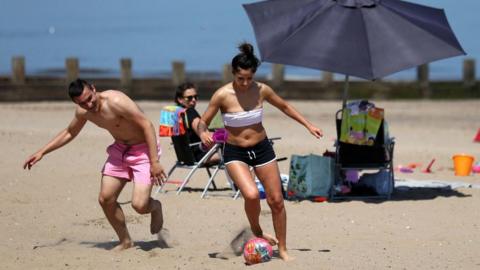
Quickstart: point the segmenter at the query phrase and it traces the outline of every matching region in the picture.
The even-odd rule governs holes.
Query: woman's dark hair
[[[71,99],[73,100],[74,97],[77,97],[81,95],[85,87],[87,87],[90,89],[92,89],[91,85],[87,82],[84,80],[80,79],[76,79],[70,83],[68,90],[68,93]]]
[[[186,82],[181,84],[177,87],[175,94],[175,98],[174,99],[176,104],[180,106],[184,106],[182,104],[178,102],[179,97],[180,98],[183,98],[183,95],[186,90],[189,89],[193,88],[196,89],[196,85],[190,82]]]
[[[232,60],[231,67],[232,65],[232,72],[234,73],[238,72],[240,68],[245,70],[250,69],[254,74],[261,62],[260,61],[254,54],[254,47],[250,44],[245,42],[245,43],[240,44],[238,48],[241,52],[235,56]]]

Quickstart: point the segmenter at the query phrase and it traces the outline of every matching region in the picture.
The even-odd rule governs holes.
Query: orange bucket
[[[470,175],[472,168],[474,157],[466,154],[457,154],[452,157],[454,164],[455,175],[460,176],[466,176]]]

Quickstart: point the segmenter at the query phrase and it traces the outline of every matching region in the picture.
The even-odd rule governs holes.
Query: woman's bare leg
[[[245,163],[241,162],[233,162],[227,165],[227,170],[230,177],[238,187],[244,199],[244,206],[245,210],[251,229],[255,236],[263,238],[270,242],[271,245],[274,245],[278,242],[275,238],[263,232],[259,220],[261,210],[259,193],[249,168]]]
[[[284,204],[279,171],[277,161],[272,162],[260,167],[255,168],[255,173],[261,182],[265,190],[267,202],[271,209],[273,224],[276,236],[278,240],[279,255],[283,260],[287,261],[292,259],[287,252],[286,240],[287,228],[286,212]]]

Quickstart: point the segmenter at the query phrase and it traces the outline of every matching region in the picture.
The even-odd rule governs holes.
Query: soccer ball
[[[244,250],[243,254],[245,260],[248,265],[265,262],[269,261],[272,257],[273,253],[272,246],[268,242],[268,241],[262,238],[253,238],[246,242],[244,246]]]

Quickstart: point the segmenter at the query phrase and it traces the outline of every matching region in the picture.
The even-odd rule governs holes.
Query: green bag
[[[306,156],[292,155],[291,159],[289,176],[289,180],[287,188],[287,199],[306,199],[319,196],[324,197],[329,197],[330,191],[334,181],[335,163],[333,158],[311,154]]]

